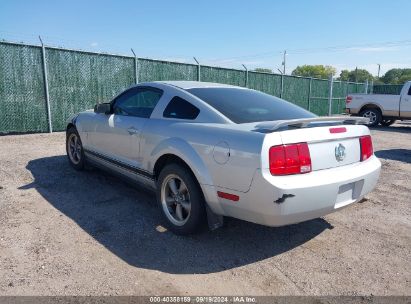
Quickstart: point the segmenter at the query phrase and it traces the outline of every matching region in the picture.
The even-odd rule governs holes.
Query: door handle
[[[134,128],[135,127],[131,127],[127,129],[127,132],[131,135],[138,134],[139,132],[140,131]]]

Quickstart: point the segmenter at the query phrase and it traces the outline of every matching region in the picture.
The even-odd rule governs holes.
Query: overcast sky
[[[381,74],[394,67],[411,67],[411,30],[410,23],[411,1],[404,0],[386,1],[373,0],[315,1],[276,1],[272,0],[258,1],[225,1],[221,0],[193,1],[176,0],[172,1],[96,1],[76,0],[64,1],[40,0],[34,1],[0,0],[0,39],[38,44],[37,36],[41,35],[46,43],[50,45],[126,54],[131,54],[131,46],[140,57],[156,58],[176,61],[193,62],[194,55],[201,63],[220,66],[240,68],[243,63],[250,68],[263,67],[275,70],[281,67],[282,51],[287,49],[287,74],[298,65],[307,64],[333,65],[337,70],[346,69],[365,68],[376,75],[379,62],[381,66]]]

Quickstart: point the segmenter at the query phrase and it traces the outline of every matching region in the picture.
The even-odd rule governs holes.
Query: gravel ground
[[[180,237],[163,230],[153,194],[137,189],[99,170],[75,171],[68,165],[64,152],[64,133],[2,136],[0,140],[0,295],[214,295],[411,295],[411,124],[402,123],[388,128],[372,130],[376,154],[382,161],[382,174],[377,188],[362,202],[320,219],[281,228],[270,228],[231,219],[223,229],[190,237]]]

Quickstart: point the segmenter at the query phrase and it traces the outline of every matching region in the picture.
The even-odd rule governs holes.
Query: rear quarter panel
[[[157,160],[164,154],[173,154],[183,159],[191,168],[200,184],[213,186],[245,192],[249,189],[254,173],[260,166],[260,153],[264,136],[259,133],[231,129],[229,124],[207,124],[158,119],[150,119],[145,126],[141,140],[141,158],[145,170],[152,171]]]

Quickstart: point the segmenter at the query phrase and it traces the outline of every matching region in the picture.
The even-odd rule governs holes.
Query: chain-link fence
[[[396,95],[400,95],[401,90],[403,86],[403,84],[397,85],[386,84],[382,85],[374,85],[373,88],[373,93],[376,94],[383,94]]]
[[[367,85],[362,83],[352,83],[265,73],[236,69],[225,68],[138,58],[133,56],[124,56],[21,44],[2,41],[0,45],[0,133],[21,132],[35,132],[60,131],[64,130],[66,121],[72,114],[91,108],[98,102],[108,101],[126,88],[138,82],[165,80],[197,80],[223,83],[251,88],[282,98],[320,115],[343,113],[346,94],[363,92],[367,91]],[[328,107],[331,100],[332,107]]]

